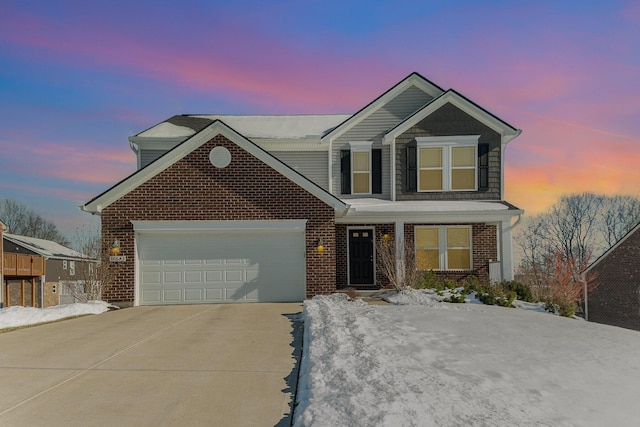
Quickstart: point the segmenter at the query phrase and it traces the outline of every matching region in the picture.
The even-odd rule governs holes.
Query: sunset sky
[[[126,138],[178,113],[251,114],[353,113],[415,70],[446,90],[451,87],[524,132],[506,147],[506,199],[533,216],[553,204],[561,194],[586,191],[640,196],[640,1],[457,1],[453,0],[387,1],[225,1],[201,0],[91,1],[1,0],[0,5],[0,198],[15,198],[59,226],[69,238],[80,225],[100,222],[77,208],[134,171],[136,162]]]

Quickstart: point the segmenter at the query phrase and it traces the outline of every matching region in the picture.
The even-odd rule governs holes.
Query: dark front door
[[[374,279],[373,241],[373,229],[358,229],[356,230],[349,230],[349,272],[350,278],[349,283],[352,285],[374,285]]]

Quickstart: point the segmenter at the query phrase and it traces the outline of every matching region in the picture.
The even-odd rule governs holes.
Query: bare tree
[[[559,201],[546,212],[529,219],[515,236],[516,243],[520,246],[523,255],[519,269],[519,279],[534,287],[546,286],[546,282],[555,268],[552,261],[560,258],[571,261],[570,265],[585,267],[592,254],[596,256],[610,247],[629,230],[635,226],[640,218],[640,200],[630,196],[607,196],[590,193],[581,193],[562,196]]]
[[[581,265],[593,251],[596,245],[596,237],[595,228],[603,197],[590,193],[583,193],[563,196],[559,200],[542,219],[541,223],[554,250],[569,258],[573,259]]]
[[[84,255],[85,258],[76,262],[76,268],[78,281],[66,284],[67,290],[77,301],[84,302],[96,300],[102,300],[103,295],[112,285],[115,278],[115,271],[109,261],[109,252],[108,248],[103,248],[100,233],[83,228],[77,231],[74,239],[77,250]]]
[[[46,220],[38,214],[30,209],[24,204],[13,199],[0,199],[0,217],[8,228],[10,233],[31,237],[54,241],[65,246],[69,245],[69,241],[59,232],[56,225],[52,222]]]
[[[605,249],[612,246],[640,222],[640,199],[635,198],[627,195],[616,196],[605,198],[603,200],[601,219],[598,225],[598,230],[606,245]]]
[[[416,269],[415,264],[415,252],[412,244],[406,243],[404,248],[404,268],[402,272],[397,260],[395,242],[391,240],[379,239],[376,243],[376,253],[377,265],[383,275],[388,279],[390,284],[397,290],[409,288],[417,288],[426,272]]]

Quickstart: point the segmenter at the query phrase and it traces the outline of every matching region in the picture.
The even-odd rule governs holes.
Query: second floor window
[[[371,193],[371,164],[370,160],[371,154],[370,150],[366,151],[352,151],[352,172],[353,176],[352,183],[352,194],[367,194]]]
[[[351,143],[351,149],[340,150],[341,194],[352,194],[361,195],[382,193],[382,149],[372,149],[370,141],[363,143]]]
[[[435,137],[416,138],[418,151],[418,172],[417,177],[418,191],[424,192],[435,191],[475,191],[477,187],[476,178],[478,174],[477,169],[477,160],[478,156],[477,149],[478,136],[466,136],[449,138]]]

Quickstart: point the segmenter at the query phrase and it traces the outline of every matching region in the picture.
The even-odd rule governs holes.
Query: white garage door
[[[287,230],[269,231],[257,230],[209,232],[157,232],[137,234],[137,242],[139,262],[139,301],[140,305],[210,303],[223,302],[269,302],[302,301],[305,297],[305,253],[304,232]]]

